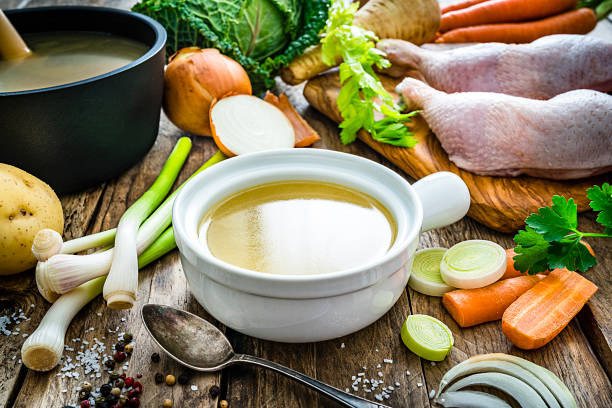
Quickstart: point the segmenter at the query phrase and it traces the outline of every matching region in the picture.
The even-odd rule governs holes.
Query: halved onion
[[[293,128],[287,118],[279,109],[257,97],[249,95],[232,95],[215,102],[210,111],[210,124],[214,140],[220,150],[228,156],[233,156],[253,152],[294,147],[295,137]]]
[[[493,242],[485,240],[467,240],[459,243],[448,249],[444,255],[440,264],[440,272],[443,280],[449,285],[463,289],[470,289],[483,287],[493,283],[500,279],[506,269],[507,259],[505,250],[499,245]]]
[[[416,252],[413,261],[410,278],[408,284],[414,290],[420,293],[431,296],[441,296],[445,293],[454,290],[455,288],[445,283],[440,274],[440,264],[444,254],[448,250],[445,248],[427,248]]]
[[[510,405],[500,398],[484,392],[474,391],[454,391],[452,392],[445,392],[434,401],[444,407],[471,408],[511,408]]]

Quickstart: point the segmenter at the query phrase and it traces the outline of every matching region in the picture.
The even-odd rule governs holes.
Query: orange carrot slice
[[[442,298],[443,305],[460,327],[468,327],[487,322],[501,319],[507,307],[523,294],[546,277],[543,275],[532,275],[530,276],[522,276],[499,281],[482,288],[457,290],[445,293]]]
[[[295,147],[308,147],[320,139],[320,137],[316,131],[311,127],[293,107],[285,94],[277,96],[268,91],[264,98],[265,101],[272,104],[281,110],[285,115],[294,129],[295,137]]]
[[[564,329],[571,320],[581,309],[597,290],[597,286],[579,274],[563,268],[554,270],[544,279],[526,292],[507,308],[502,317],[502,331],[513,344],[522,349],[535,349],[543,346],[549,342]]]

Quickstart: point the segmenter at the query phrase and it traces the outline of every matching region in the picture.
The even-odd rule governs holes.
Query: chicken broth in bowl
[[[198,232],[200,241],[217,259],[242,268],[263,273],[293,275],[323,274],[351,269],[372,263],[383,256],[393,244],[396,236],[397,226],[389,211],[373,197],[359,191],[337,184],[315,181],[282,181],[258,185],[230,195],[208,210],[200,223]]]

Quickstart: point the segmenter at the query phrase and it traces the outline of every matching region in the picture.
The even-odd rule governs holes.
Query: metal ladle
[[[346,407],[357,408],[391,408],[350,394],[333,387],[315,379],[279,364],[258,357],[242,354],[236,354],[225,335],[209,322],[191,313],[168,306],[155,304],[145,304],[142,308],[142,317],[146,328],[159,346],[176,361],[194,370],[204,372],[214,372],[235,364],[250,364],[270,369],[288,377],[309,387]]]

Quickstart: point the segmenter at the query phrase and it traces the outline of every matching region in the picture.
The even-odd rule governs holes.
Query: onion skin
[[[213,99],[219,99],[228,94],[252,94],[252,87],[247,74],[240,64],[228,57],[223,55],[216,49],[201,49],[197,47],[188,47],[180,50],[170,57],[165,73],[163,108],[167,116],[176,126],[185,131],[200,136],[212,136],[209,120],[209,112]]]

